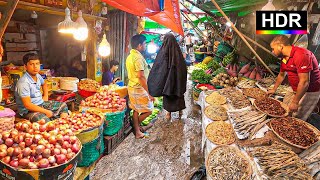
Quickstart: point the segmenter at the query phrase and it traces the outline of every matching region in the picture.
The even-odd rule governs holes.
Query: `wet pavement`
[[[98,163],[96,167],[90,175],[90,179],[95,180],[133,180],[137,179],[142,180],[172,180],[189,179],[192,175],[200,166],[204,164],[204,158],[201,149],[201,111],[199,106],[193,104],[192,95],[192,88],[191,81],[188,81],[188,86],[185,98],[187,107],[183,112],[181,120],[173,118],[178,117],[178,113],[173,114],[172,120],[168,121],[164,119],[165,112],[162,112],[152,128],[147,131],[150,133],[150,138],[137,140],[132,133],[123,141],[111,155],[104,156]]]

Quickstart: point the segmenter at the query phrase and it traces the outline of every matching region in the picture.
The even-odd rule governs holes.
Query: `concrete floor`
[[[131,133],[117,148],[111,155],[104,156],[99,162],[96,167],[90,175],[90,179],[95,180],[125,180],[129,179],[150,180],[164,180],[189,179],[192,175],[200,166],[204,164],[204,158],[201,149],[201,112],[200,107],[193,104],[192,95],[192,88],[191,81],[188,81],[188,89],[185,96],[186,104],[186,108],[183,112],[182,120],[174,119],[173,117],[172,121],[166,121],[164,118],[164,112],[161,113],[159,118],[153,127],[148,131],[150,134],[150,138],[137,140]],[[173,116],[177,116],[177,114],[173,114]]]

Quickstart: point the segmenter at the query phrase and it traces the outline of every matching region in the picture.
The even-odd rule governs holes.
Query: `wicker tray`
[[[271,121],[272,123],[272,119],[269,124],[269,126],[270,128],[279,139],[292,146],[302,149],[308,149],[308,148],[313,145],[311,145],[307,147],[301,146],[293,143],[286,139],[282,137],[274,130]],[[312,130],[313,130],[313,131],[316,135],[318,139],[319,142],[320,138],[320,131],[312,125],[302,120],[295,118],[294,119],[304,124]]]
[[[228,145],[233,144],[236,140],[236,136],[232,125],[228,123],[221,121],[223,122],[219,121],[215,121],[217,122],[213,122],[207,125],[205,132],[205,134],[208,140],[213,143],[219,145]],[[232,136],[232,138],[229,142],[225,143],[221,143],[213,140],[210,138],[209,139],[208,128],[209,126],[213,126],[217,124],[218,123],[224,123],[230,125],[230,126],[232,130],[230,133],[230,136]],[[216,132],[212,132],[210,133],[214,133]]]
[[[228,119],[227,111],[223,106],[219,105],[209,105],[211,106],[207,106],[204,111],[204,112],[207,118],[208,117],[210,119],[214,121],[224,121]],[[225,116],[217,115],[214,117],[213,117],[207,113],[207,110],[210,108],[216,108],[214,107],[218,108],[222,108],[225,112]]]
[[[271,98],[272,99],[279,102],[281,106],[285,109],[286,113],[281,116],[269,114],[270,113],[265,112],[259,108],[257,106],[255,102],[257,101],[255,100],[254,100],[253,104],[257,110],[258,110],[268,115],[268,116],[275,117],[279,117],[277,118],[284,117],[285,117],[289,115],[289,107],[284,103],[275,99]]]
[[[206,168],[209,175],[212,179],[216,179],[216,177],[214,177],[209,169],[209,164],[208,164],[210,160],[210,158],[215,151],[219,148],[223,148],[227,147],[231,148],[235,150],[237,156],[241,157],[246,160],[248,164],[247,168],[247,172],[248,176],[244,179],[250,179],[251,176],[253,172],[250,162],[250,160],[236,147],[225,145],[222,145],[218,146],[211,150],[212,151],[208,154],[205,164]]]

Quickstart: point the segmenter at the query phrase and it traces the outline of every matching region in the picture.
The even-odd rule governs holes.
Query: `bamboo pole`
[[[199,23],[201,21],[199,17],[195,14],[188,8],[182,3],[180,3],[183,7],[189,11],[189,12],[197,18],[198,21],[199,19]],[[218,32],[213,25],[210,23],[208,23],[214,30]],[[218,37],[219,35],[223,40],[223,37],[218,33]]]
[[[260,44],[249,37],[240,32],[244,37],[252,43],[256,45],[266,52],[273,56],[273,57],[277,58],[272,52]],[[189,2],[189,3],[203,11],[209,15],[209,16],[214,17],[214,14],[210,13],[212,12],[206,11],[207,10],[201,8],[201,7],[189,0],[184,0],[188,2]],[[214,28],[211,24],[210,25]]]
[[[19,1],[20,0],[13,0],[9,1],[4,12],[3,16],[0,21],[0,40],[4,34],[5,31],[15,10]]]
[[[204,36],[202,33],[200,36],[201,31],[199,32],[197,32],[196,28],[192,22],[187,18],[185,14],[181,12],[181,13],[186,19],[189,23],[190,25],[191,23],[191,25],[197,34],[198,36],[202,38],[202,36]]]
[[[192,21],[188,16],[186,16],[188,15],[183,12],[180,13],[185,15],[184,16],[192,26],[192,27],[198,31],[198,33],[202,35],[203,37],[204,35],[200,29],[196,26],[194,25]]]
[[[258,43],[254,40],[242,33],[241,33],[244,37],[252,43],[264,50],[264,51],[268,53],[274,57],[277,58],[272,52],[263,46]]]
[[[252,47],[248,42],[246,39],[242,34],[234,25],[226,15],[224,12],[216,2],[215,0],[211,0],[214,5],[215,5],[219,12],[223,15],[225,19],[231,23],[231,26],[233,29],[239,36],[244,42],[252,52],[258,59],[267,70],[274,76],[276,75],[271,71],[271,70],[265,63]]]

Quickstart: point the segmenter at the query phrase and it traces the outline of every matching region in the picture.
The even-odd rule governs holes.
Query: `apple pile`
[[[55,127],[59,127],[60,130],[64,130],[71,129],[74,134],[76,134],[88,129],[99,126],[103,123],[103,119],[98,115],[93,113],[86,112],[88,113],[75,113],[65,118],[61,118],[54,121],[49,122],[48,124],[54,124]]]
[[[13,130],[9,131],[5,131],[0,134],[0,160],[4,163],[9,165],[14,168],[31,169],[38,169],[52,167],[60,165],[65,163],[72,159],[79,152],[81,148],[80,142],[71,130],[61,130],[57,128],[52,124],[47,123],[43,120],[33,123],[28,121],[22,122],[18,122]]]
[[[92,96],[89,97],[82,101],[80,105],[86,107],[93,107],[101,109],[117,111],[119,111],[123,110],[126,106],[126,100],[122,98],[120,98],[119,94],[111,90],[102,90],[102,91],[97,93]]]

